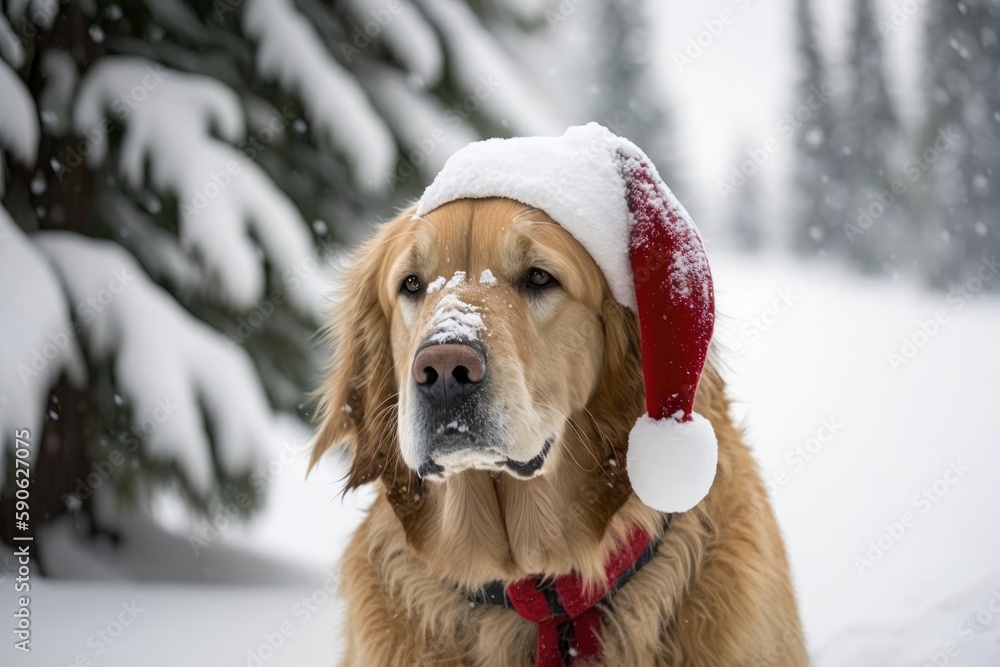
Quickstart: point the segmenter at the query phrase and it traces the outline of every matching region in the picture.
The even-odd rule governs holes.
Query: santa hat
[[[615,299],[638,314],[647,409],[630,433],[626,469],[634,491],[645,505],[664,512],[681,512],[692,508],[708,494],[717,468],[717,441],[711,423],[692,409],[714,326],[714,293],[711,273],[702,241],[688,214],[661,179],[649,158],[635,145],[595,123],[571,128],[562,136],[495,139],[470,144],[453,155],[420,199],[416,215],[421,216],[444,204],[462,198],[506,197],[542,210],[559,223],[588,250],[604,274]]]

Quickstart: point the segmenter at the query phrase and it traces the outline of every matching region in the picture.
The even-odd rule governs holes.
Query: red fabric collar
[[[547,580],[531,577],[509,584],[501,600],[487,591],[486,597],[470,597],[473,601],[510,606],[524,619],[538,624],[538,641],[536,651],[536,667],[566,667],[580,661],[585,663],[601,658],[600,629],[603,611],[598,604],[621,586],[653,557],[658,545],[651,542],[650,534],[638,527],[634,527],[625,542],[606,559],[604,585],[585,592],[581,577],[574,573]]]

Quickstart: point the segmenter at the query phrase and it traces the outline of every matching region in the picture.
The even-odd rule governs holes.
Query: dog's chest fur
[[[731,666],[764,664],[780,667],[795,667],[808,664],[781,540],[752,462],[735,429],[720,427],[722,446],[719,478],[709,498],[696,509],[674,518],[654,559],[614,595],[614,609],[605,615],[602,629],[603,665]],[[470,604],[461,591],[407,546],[405,532],[383,495],[353,539],[342,564],[342,593],[347,601],[345,665],[497,665],[533,665],[537,634],[535,625],[520,618],[512,609]]]

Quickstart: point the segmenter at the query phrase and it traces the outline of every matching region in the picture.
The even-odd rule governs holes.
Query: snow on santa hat
[[[689,215],[660,178],[651,160],[637,147],[597,123],[569,128],[563,136],[494,139],[470,144],[452,156],[419,201],[416,215],[423,215],[446,203],[463,198],[505,197],[542,210],[559,223],[587,249],[601,269],[616,300],[638,314],[647,409],[630,433],[626,469],[634,491],[643,503],[662,512],[681,512],[692,508],[706,496],[714,480],[717,464],[717,441],[711,423],[692,409],[714,327],[714,293],[711,273],[702,241]]]

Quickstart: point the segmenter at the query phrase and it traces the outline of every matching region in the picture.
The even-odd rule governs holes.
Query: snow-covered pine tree
[[[671,115],[664,89],[650,83],[658,79],[649,58],[655,51],[650,41],[651,15],[652,8],[648,0],[605,0],[596,14],[598,38],[594,42],[601,44],[597,91],[593,107],[593,118],[643,148],[657,167],[658,172],[682,200],[684,188],[678,177],[676,146]]]
[[[926,77],[924,81],[928,111],[918,147],[920,160],[913,166],[930,182],[932,197],[930,219],[925,223],[927,251],[921,261],[924,271],[935,284],[943,286],[973,279],[984,257],[1000,256],[1000,172],[1000,4],[989,0],[935,0],[927,6],[924,39]],[[985,283],[985,289],[1000,290],[1000,281],[992,280]]]
[[[882,40],[876,9],[871,0],[855,0],[853,4],[853,26],[850,42],[847,73],[846,112],[840,115],[834,145],[841,152],[845,178],[850,194],[850,203],[846,206],[842,237],[847,239],[847,254],[863,271],[888,270],[905,248],[900,247],[908,239],[906,208],[898,199],[906,193],[892,191],[892,183],[901,173],[901,165],[897,166],[900,144],[899,122],[887,87]]]
[[[839,157],[833,144],[833,137],[836,127],[834,112],[823,91],[829,89],[828,73],[816,38],[811,0],[795,0],[796,48],[800,70],[793,98],[797,105],[807,104],[807,100],[820,98],[821,102],[795,132],[795,156],[792,168],[793,174],[792,240],[794,248],[799,252],[810,254],[823,251],[833,251],[842,248],[844,236],[843,225],[846,196]]]
[[[322,319],[328,260],[368,231],[368,221],[416,192],[455,149],[483,135],[554,133],[560,124],[525,68],[490,28],[495,21],[523,41],[544,24],[545,1],[466,3],[460,0],[347,0],[330,4],[309,0],[8,0],[0,4],[0,317],[0,475],[5,501],[13,494],[11,464],[14,429],[30,429],[35,457],[34,520],[88,508],[91,496],[114,488],[119,498],[141,499],[156,491],[180,492],[192,508],[202,511],[244,490],[272,433],[278,411],[310,418],[302,400],[320,364],[310,338]],[[9,540],[11,512],[3,511],[3,534]]]

